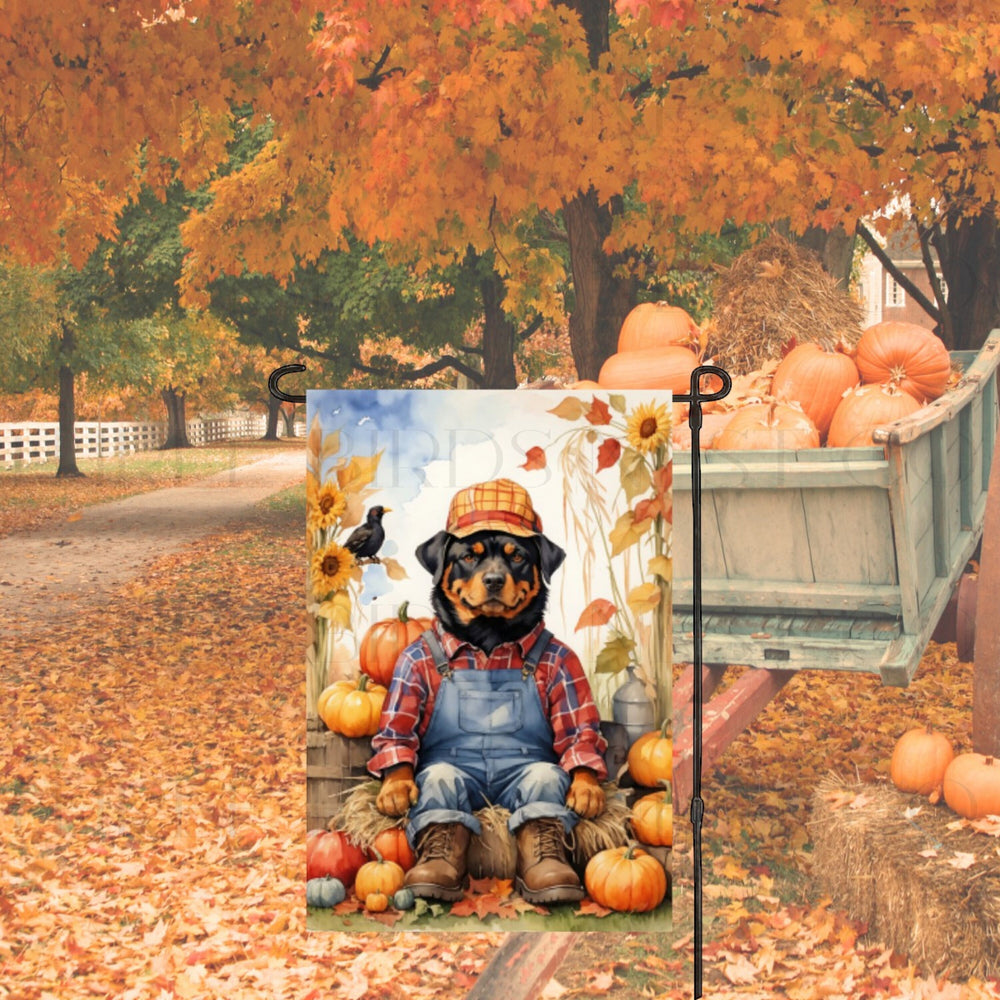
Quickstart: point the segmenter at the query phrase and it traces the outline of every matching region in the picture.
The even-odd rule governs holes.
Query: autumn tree
[[[507,316],[560,316],[567,274],[564,257],[534,237],[550,216],[564,217],[573,260],[573,348],[578,370],[595,376],[633,294],[631,279],[616,272],[617,260],[602,247],[629,180],[613,129],[620,124],[622,76],[607,74],[606,47],[611,6],[606,2],[566,4],[478,2],[397,7],[389,19],[380,3],[346,0],[325,7],[323,24],[298,71],[311,99],[295,108],[263,105],[276,121],[275,143],[248,169],[215,183],[213,205],[185,231],[192,246],[190,273],[210,279],[239,263],[250,270],[280,274],[340,243],[342,231],[396,248],[425,267],[453,265],[471,255],[492,264],[494,275],[483,291],[489,341],[491,303],[498,302]],[[263,231],[281,234],[266,254],[255,244]],[[675,18],[683,5],[661,4]]]
[[[679,37],[649,28],[650,64],[647,102],[670,107],[670,121],[646,108],[632,133],[628,156],[646,212],[623,220],[615,240],[625,245],[682,227],[711,231],[732,215],[745,222],[787,219],[792,230],[856,231],[860,221],[898,202],[909,205],[926,247],[938,249],[943,280],[936,304],[942,336],[951,347],[976,347],[1000,320],[1000,269],[997,265],[1000,159],[996,71],[1000,16],[965,2],[865,2],[846,6],[822,0],[735,2],[722,17],[706,14]],[[682,149],[687,172],[664,172],[662,163]],[[882,217],[880,228],[896,224]]]

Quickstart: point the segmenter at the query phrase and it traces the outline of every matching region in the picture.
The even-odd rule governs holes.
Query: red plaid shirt
[[[553,732],[553,746],[561,767],[568,771],[581,766],[593,769],[601,780],[608,776],[603,756],[607,744],[599,729],[600,720],[589,685],[577,655],[568,647],[554,638],[542,656],[534,675],[543,708],[547,708],[548,716]],[[378,777],[387,769],[402,763],[416,764],[421,737],[429,725],[441,676],[424,642],[417,640],[404,650],[397,663],[380,719],[379,730],[372,740],[374,755],[368,763],[368,770]],[[520,669],[528,653],[544,629],[542,622],[520,640],[499,645],[489,654],[447,632],[435,618],[434,628],[453,669]]]

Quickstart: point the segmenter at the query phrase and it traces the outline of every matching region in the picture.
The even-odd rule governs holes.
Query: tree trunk
[[[77,466],[75,440],[75,400],[74,373],[70,363],[75,346],[75,339],[72,327],[63,321],[60,351],[62,362],[59,369],[59,395],[58,406],[59,428],[59,461],[56,477],[83,477]]]
[[[265,434],[262,439],[268,441],[278,441],[278,422],[281,409],[283,405],[282,401],[275,397],[269,394],[268,399],[268,410],[266,428]]]
[[[484,313],[483,356],[484,373],[483,388],[494,389],[516,388],[517,382],[514,360],[516,329],[514,323],[504,311],[502,305],[505,290],[503,279],[493,272],[479,281]]]
[[[569,323],[570,342],[578,378],[596,380],[602,364],[617,348],[617,339],[623,321],[635,303],[635,279],[614,274],[618,259],[605,253],[603,245],[612,228],[612,206],[599,204],[596,192],[591,189],[563,203],[563,212],[570,249],[574,297]]]
[[[569,242],[574,298],[569,323],[571,348],[579,379],[596,379],[602,364],[617,349],[617,338],[622,323],[635,302],[636,279],[617,277],[614,272],[619,260],[606,254],[603,245],[611,230],[613,211],[619,208],[619,199],[600,205],[596,192],[591,188],[563,202],[563,213]],[[563,6],[577,13],[586,36],[590,66],[597,71],[601,54],[609,51],[610,0],[560,0]]]
[[[159,447],[163,450],[192,447],[187,435],[186,424],[186,393],[180,392],[171,386],[161,390],[161,397],[167,410],[168,428],[166,441]]]
[[[284,422],[285,428],[285,432],[284,436],[291,438],[295,436],[295,418],[296,408],[295,404],[286,404],[284,402],[280,408],[280,412]]]
[[[973,218],[960,218],[957,213],[950,213],[941,232],[932,240],[939,256],[941,272],[947,288],[947,307],[955,337],[954,350],[974,350],[980,348],[991,330],[1000,326],[1000,224],[995,211],[996,206],[987,206],[983,213]]]
[[[843,226],[837,226],[832,231],[813,226],[801,234],[792,234],[787,223],[779,223],[774,227],[781,235],[818,255],[826,272],[830,274],[844,291],[848,291],[853,263],[855,237],[847,233]]]

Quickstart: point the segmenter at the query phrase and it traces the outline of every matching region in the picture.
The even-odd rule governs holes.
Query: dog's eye
[[[511,561],[516,564],[522,563],[524,560],[524,555],[518,552],[514,552],[511,557]]]
[[[477,558],[475,554],[471,553],[466,553],[461,557],[463,562],[468,564],[472,564],[476,562]]]

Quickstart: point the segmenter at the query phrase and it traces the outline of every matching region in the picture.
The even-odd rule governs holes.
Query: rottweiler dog
[[[548,594],[548,581],[565,559],[565,551],[542,534],[524,537],[487,529],[460,539],[443,530],[417,548],[417,558],[433,577],[432,606],[443,626],[452,633],[489,653],[499,644],[516,640],[531,631],[543,618]]]

